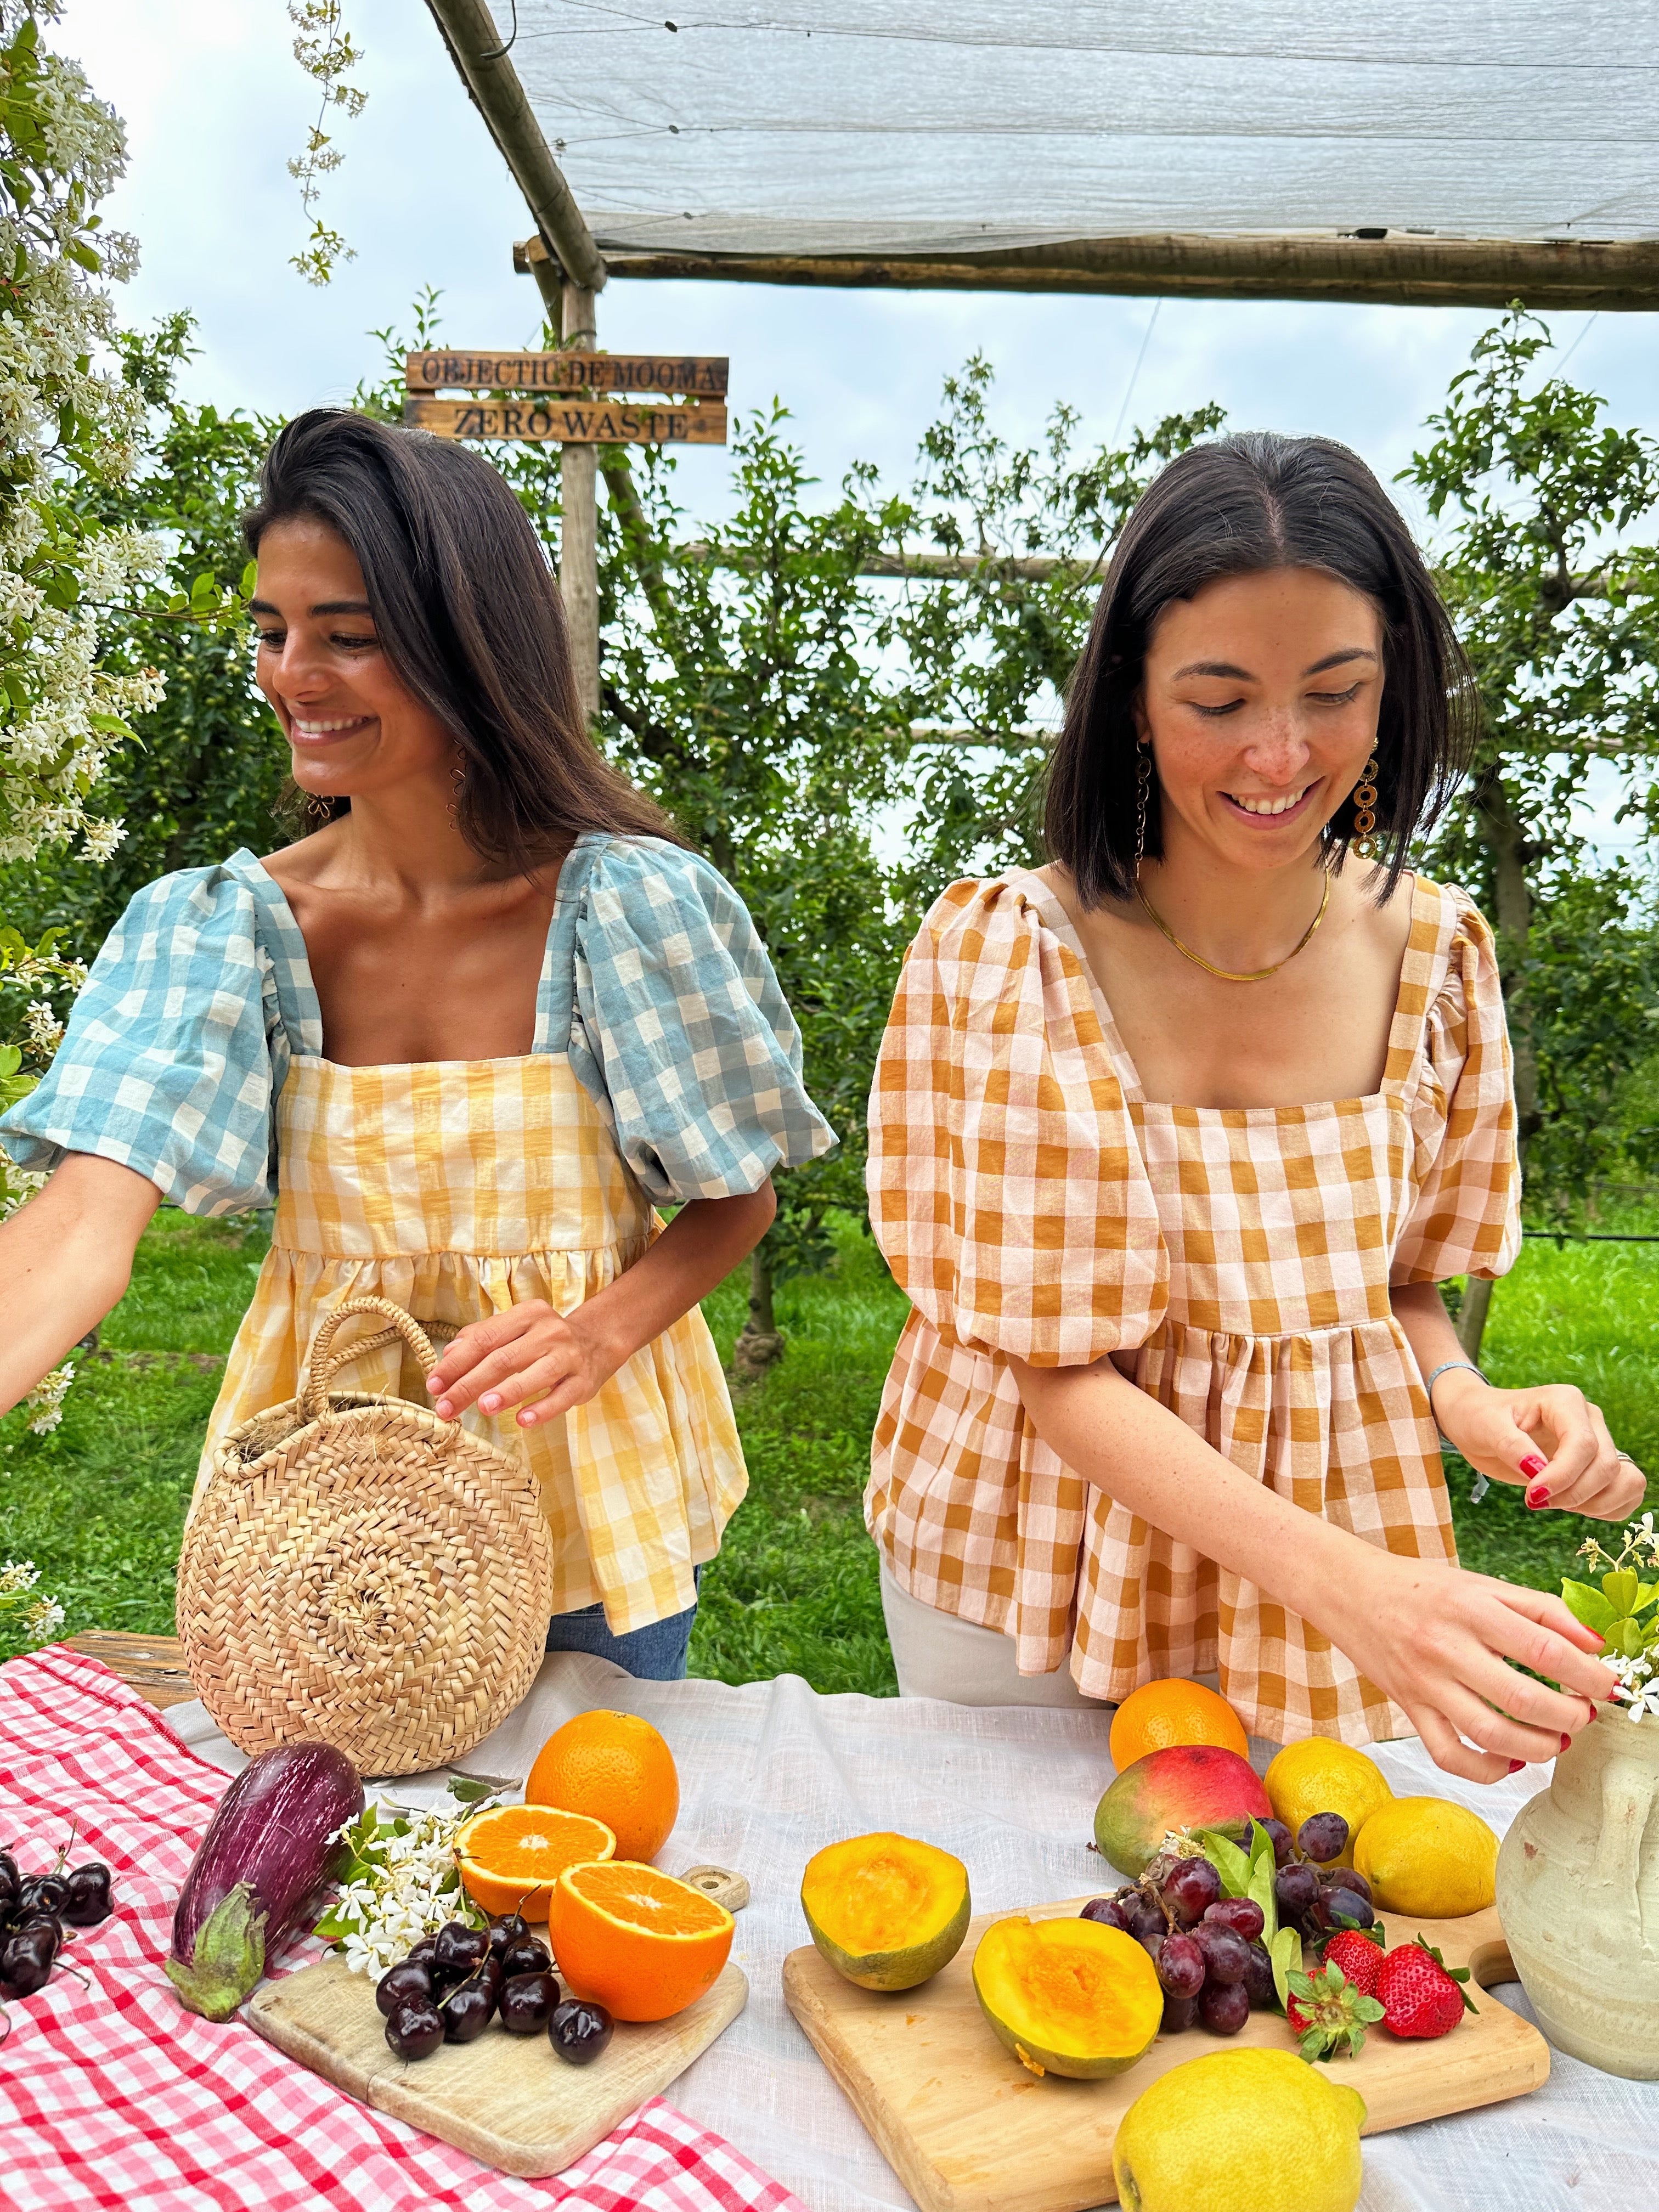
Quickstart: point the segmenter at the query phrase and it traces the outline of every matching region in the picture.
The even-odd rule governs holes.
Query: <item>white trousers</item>
[[[902,1698],[927,1697],[965,1706],[1024,1705],[1112,1712],[1115,1707],[1081,1694],[1066,1668],[1040,1676],[1023,1676],[1017,1671],[1014,1638],[963,1620],[917,1601],[897,1584],[883,1561],[880,1570],[880,1588],[884,1616]]]

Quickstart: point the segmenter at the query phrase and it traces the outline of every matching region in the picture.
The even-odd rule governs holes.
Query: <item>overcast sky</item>
[[[343,398],[379,359],[370,329],[408,325],[410,301],[427,284],[442,291],[445,338],[484,348],[528,343],[539,323],[532,281],[512,274],[511,243],[530,228],[523,204],[418,0],[347,0],[347,21],[368,55],[357,79],[370,97],[362,118],[337,126],[345,164],[325,185],[324,213],[356,249],[327,289],[311,288],[288,265],[308,228],[287,167],[317,110],[315,88],[293,60],[283,0],[69,0],[59,35],[128,124],[131,164],[108,214],[141,240],[143,268],[122,301],[126,319],[143,322],[183,306],[197,317],[202,350],[185,389],[217,404],[286,412]],[[942,379],[978,348],[996,365],[998,424],[1009,436],[1031,435],[1057,398],[1078,407],[1091,436],[1109,436],[1125,408],[1130,423],[1218,399],[1236,426],[1325,432],[1352,444],[1385,476],[1399,468],[1487,316],[1479,312],[1263,303],[1165,302],[1147,339],[1153,304],[1141,300],[861,292],[616,280],[599,301],[601,343],[729,354],[734,407],[785,400],[814,471],[833,488],[854,458],[877,462],[895,489],[908,485],[918,438],[937,410]],[[1559,317],[1561,348],[1576,343],[1571,372],[1607,395],[1619,418],[1659,428],[1651,316]],[[679,478],[693,511],[718,512],[726,463],[717,449],[685,455]]]

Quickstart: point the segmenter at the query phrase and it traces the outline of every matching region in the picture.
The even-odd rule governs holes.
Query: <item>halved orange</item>
[[[457,1838],[457,1855],[463,1884],[469,1895],[490,1915],[519,1911],[529,1921],[546,1918],[553,1884],[565,1869],[575,1863],[609,1861],[614,1855],[617,1841],[611,1830],[596,1818],[550,1807],[528,1803],[485,1810],[466,1823]]]
[[[571,1866],[558,1876],[549,1911],[549,1937],[560,1973],[578,1996],[603,2003],[617,2018],[631,2022],[666,2019],[696,2001],[717,1978],[729,1958],[735,1927],[732,1915],[702,1893],[641,1863],[613,1861]]]

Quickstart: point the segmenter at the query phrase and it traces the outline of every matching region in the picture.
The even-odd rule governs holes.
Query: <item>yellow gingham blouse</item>
[[[1037,876],[1021,871],[951,886],[935,904],[908,953],[871,1094],[869,1187],[875,1235],[913,1305],[888,1378],[874,1443],[866,1519],[897,1583],[923,1603],[1012,1637],[1022,1674],[1069,1669],[1084,1694],[1115,1702],[1147,1680],[1214,1669],[1249,1732],[1280,1741],[1317,1732],[1357,1743],[1412,1732],[1406,1717],[1328,1640],[1258,1588],[1167,1536],[1069,1470],[1033,1433],[1006,1361],[1075,1365],[1133,1351],[1134,1380],[1234,1463],[1303,1507],[1396,1554],[1455,1559],[1435,1426],[1413,1356],[1390,1307],[1390,1285],[1505,1272],[1519,1248],[1519,1191],[1510,1059],[1491,932],[1465,895],[1418,878],[1382,1088],[1369,1097],[1289,1108],[1205,1109],[1147,1101],[1062,906]]]

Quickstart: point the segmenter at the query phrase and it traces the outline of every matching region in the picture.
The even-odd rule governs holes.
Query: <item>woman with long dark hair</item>
[[[1048,866],[951,887],[910,947],[872,1099],[871,1197],[878,1238],[914,1304],[883,1399],[868,1503],[902,1690],[987,1703],[1118,1701],[1149,1679],[1212,1673],[1252,1733],[1279,1741],[1318,1733],[1356,1742],[1416,1732],[1446,1770],[1483,1780],[1558,1753],[1614,1682],[1558,1599],[1458,1569],[1436,1429],[1492,1480],[1527,1485],[1527,1504],[1620,1520],[1640,1501],[1644,1479],[1574,1388],[1494,1389],[1463,1355],[1437,1285],[1504,1272],[1519,1248],[1519,1185],[1510,1054],[1491,931],[1465,895],[1407,872],[1409,842],[1441,806],[1466,758],[1478,708],[1469,669],[1410,533],[1368,468],[1329,441],[1248,434],[1197,447],[1170,464],[1137,504],[1114,551],[1054,756],[1047,801]]]
[[[318,1322],[347,1297],[378,1292],[407,1309],[447,1345],[428,1388],[437,1412],[490,1432],[513,1420],[540,1483],[555,1551],[554,1647],[599,1651],[641,1676],[683,1674],[700,1570],[743,1494],[746,1478],[720,1367],[696,1303],[754,1248],[773,1218],[772,1169],[822,1154],[835,1140],[801,1086],[799,1041],[752,922],[734,891],[592,748],[578,713],[556,583],[528,519],[498,473],[465,448],[340,410],[315,410],[290,423],[273,445],[246,532],[256,561],[257,678],[285,734],[309,832],[277,852],[168,876],[139,894],[100,954],[47,1078],[0,1126],[12,1158],[51,1179],[0,1231],[0,1405],[15,1404],[122,1296],[139,1233],[163,1199],[204,1215],[275,1205],[273,1241],[214,1410],[202,1467],[239,1421],[292,1396]],[[360,1358],[353,1387],[424,1398],[428,1387],[396,1346]],[[679,1208],[663,1230],[652,1201]]]

